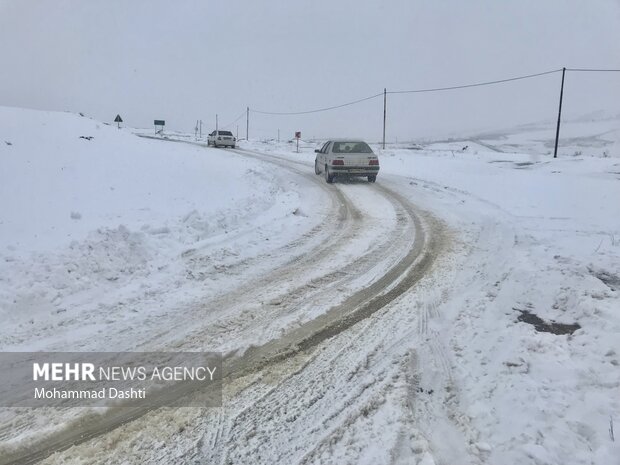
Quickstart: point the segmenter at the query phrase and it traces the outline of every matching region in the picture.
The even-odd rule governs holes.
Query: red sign
[[[295,137],[296,139],[300,139],[301,137],[301,133],[302,132],[299,131],[295,132]]]

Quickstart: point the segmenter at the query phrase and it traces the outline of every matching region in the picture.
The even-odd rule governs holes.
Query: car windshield
[[[227,136],[231,136],[233,135],[232,132],[228,131],[219,131],[219,135]]]
[[[359,141],[347,141],[345,142],[334,142],[333,153],[373,153],[371,148],[365,142]]]

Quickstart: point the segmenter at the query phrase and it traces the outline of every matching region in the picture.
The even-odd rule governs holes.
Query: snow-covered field
[[[440,254],[420,281],[372,315],[282,362],[235,380],[225,390],[222,409],[156,410],[126,425],[46,459],[45,463],[220,463],[517,464],[618,463],[620,448],[610,432],[620,417],[620,161],[617,144],[582,145],[617,133],[618,119],[578,124],[581,155],[571,146],[554,161],[537,130],[517,132],[498,141],[490,137],[419,145],[393,144],[380,150],[381,170],[376,186],[362,181],[329,185],[313,174],[314,144],[303,142],[298,154],[291,143],[241,141],[239,153],[172,141],[151,140],[75,115],[0,108],[0,349],[5,350],[149,350],[174,348],[235,351],[281,338],[369,287],[404,259],[414,226],[406,221],[406,205],[395,201],[394,193],[426,213],[429,234],[441,235]],[[4,412],[0,416],[0,447],[35,444],[37,435],[62,426],[63,417],[42,419],[30,412]]]
[[[479,151],[483,153],[488,151],[511,153],[517,153],[535,155],[552,155],[554,151],[556,122],[547,121],[542,123],[534,123],[517,127],[509,130],[487,132],[463,139],[456,138],[452,140],[442,141],[431,141],[423,146],[428,150],[449,151],[461,151],[466,145],[470,153]],[[620,115],[613,116],[606,113],[596,113],[579,118],[562,121],[558,146],[558,157],[577,157],[581,156],[605,158],[620,156]]]
[[[479,151],[477,155],[466,153],[412,153],[400,150],[386,150],[382,157],[385,170],[409,178],[415,187],[425,193],[429,207],[454,225],[458,241],[466,244],[467,253],[448,297],[429,304],[442,313],[434,324],[445,340],[461,409],[484,444],[480,454],[491,463],[614,463],[620,455],[620,450],[610,436],[610,426],[620,413],[620,340],[617,336],[620,329],[620,163],[618,158],[606,159],[582,157],[555,160],[534,155],[508,155]],[[538,331],[534,326],[518,321],[523,311],[534,313],[547,322],[576,323],[582,327],[571,336]],[[435,447],[441,449],[442,437],[435,437]]]

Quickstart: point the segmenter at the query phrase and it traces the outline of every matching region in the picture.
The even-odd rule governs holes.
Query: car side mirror
[[[319,153],[321,151],[319,149],[315,149],[314,151],[315,153]]]

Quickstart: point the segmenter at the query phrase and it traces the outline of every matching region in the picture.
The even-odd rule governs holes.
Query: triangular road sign
[[[120,115],[117,114],[116,118],[115,118],[114,122],[121,123],[119,122],[123,122],[123,121]]]

